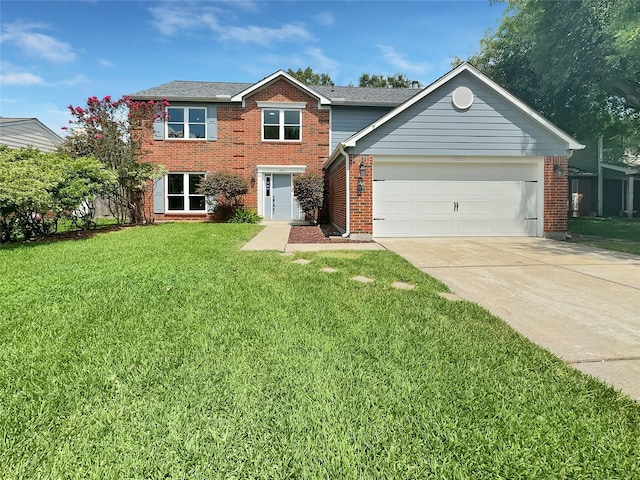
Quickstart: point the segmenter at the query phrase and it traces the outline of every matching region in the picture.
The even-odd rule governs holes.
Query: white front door
[[[294,205],[292,185],[292,178],[291,174],[270,174],[265,176],[264,195],[264,218],[268,220],[288,220],[294,218],[293,205]]]

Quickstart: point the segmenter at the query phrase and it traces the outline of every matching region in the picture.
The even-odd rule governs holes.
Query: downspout
[[[339,147],[340,153],[344,156],[345,160],[345,168],[346,190],[346,218],[345,233],[341,235],[344,238],[348,238],[350,235],[350,189],[349,166],[349,157],[348,153],[344,149],[344,144],[340,142]]]

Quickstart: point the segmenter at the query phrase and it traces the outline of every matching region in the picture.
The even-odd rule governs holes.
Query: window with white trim
[[[205,173],[169,173],[167,176],[167,211],[182,212],[204,212],[206,209],[205,196],[198,194],[197,190],[199,182],[205,177]]]
[[[262,118],[262,139],[265,141],[301,141],[301,110],[284,109],[268,108],[264,108]]]
[[[206,125],[207,121],[206,112],[206,108],[202,107],[169,107],[167,110],[167,133],[166,137],[169,139],[206,139]]]

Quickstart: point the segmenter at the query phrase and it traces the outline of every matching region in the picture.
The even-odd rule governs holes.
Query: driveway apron
[[[542,238],[422,238],[418,239],[379,239],[380,244],[403,257],[424,272],[442,281],[458,296],[481,305],[511,325],[514,329],[583,372],[596,376],[640,402],[640,256],[626,254]]]

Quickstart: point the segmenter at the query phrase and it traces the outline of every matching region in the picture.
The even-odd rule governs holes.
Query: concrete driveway
[[[422,238],[418,239],[382,239],[377,242],[403,257],[421,270],[445,283],[458,296],[481,305],[504,320],[522,334],[580,370],[602,379],[640,402],[640,256],[618,253],[570,243],[538,238]]]

